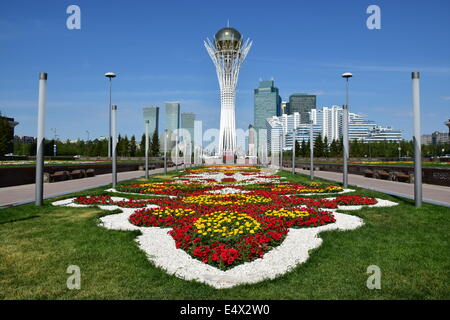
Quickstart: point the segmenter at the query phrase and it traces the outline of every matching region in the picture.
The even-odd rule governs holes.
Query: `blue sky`
[[[89,129],[91,138],[106,135],[108,114],[108,84],[103,74],[111,70],[119,76],[113,80],[113,101],[119,108],[119,132],[124,135],[141,135],[143,131],[142,107],[152,105],[164,106],[164,101],[181,101],[182,111],[196,113],[198,119],[204,121],[204,128],[218,127],[220,106],[218,85],[214,67],[203,46],[203,39],[210,37],[230,20],[231,25],[253,40],[253,46],[241,70],[236,103],[236,127],[245,128],[253,121],[253,89],[258,86],[258,79],[273,79],[284,101],[295,91],[317,94],[318,107],[344,104],[344,82],[339,74],[352,71],[350,111],[361,113],[383,125],[388,125],[403,129],[407,139],[411,138],[411,71],[421,71],[422,132],[445,131],[444,120],[450,118],[450,0],[410,1],[403,0],[311,1],[228,1],[226,7],[224,1],[151,1],[51,0],[31,1],[16,0],[0,2],[0,111],[21,123],[15,128],[18,135],[36,136],[38,81],[38,72],[49,73],[46,126],[47,137],[52,135],[50,128],[55,128],[62,139],[86,138]],[[67,30],[66,25],[66,9],[71,3],[81,7],[81,30]],[[381,30],[369,30],[366,26],[366,9],[371,3],[381,7]],[[164,128],[163,116],[159,127]]]

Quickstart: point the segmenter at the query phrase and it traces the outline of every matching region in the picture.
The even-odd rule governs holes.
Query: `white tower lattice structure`
[[[240,67],[249,51],[251,47],[252,43],[249,38],[243,43],[241,34],[235,29],[230,27],[226,27],[219,30],[214,37],[214,42],[207,39],[204,44],[215,66],[219,83],[221,95],[220,133],[217,155],[222,155],[236,152],[236,137],[235,114],[235,96],[236,88]]]

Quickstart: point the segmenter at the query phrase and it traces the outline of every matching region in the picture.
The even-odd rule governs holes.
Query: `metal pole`
[[[280,170],[284,169],[283,168],[283,131],[281,132],[280,145]]]
[[[186,170],[186,166],[187,154],[187,146],[186,141],[183,137],[184,142],[183,143],[183,166],[184,170]]]
[[[296,136],[296,131],[294,128],[293,133],[293,139],[292,156],[292,174],[295,174],[295,156],[296,139],[295,134]]]
[[[175,165],[177,171],[178,169],[178,129],[176,129],[176,133],[175,150]]]
[[[348,187],[348,159],[349,155],[348,138],[348,106],[346,103],[343,108],[343,187],[346,188]]]
[[[165,129],[164,132],[164,173],[167,174],[167,129]]]
[[[313,122],[311,122],[310,125],[310,179],[313,180],[314,178],[314,165],[313,161],[314,157],[314,149],[313,130]]]
[[[419,72],[412,72],[412,87],[413,109],[413,126],[414,160],[414,192],[415,206],[419,208],[422,204],[422,174],[421,151],[421,128],[420,105],[420,88],[419,84],[420,74]]]
[[[108,156],[110,159],[111,155],[111,140],[112,130],[111,126],[112,117],[111,113],[112,107],[112,78],[109,78],[110,82],[110,91],[109,116],[109,126],[108,145]]]
[[[149,120],[145,120],[145,179],[147,179],[149,178],[148,173],[148,162],[149,144]]]
[[[112,187],[115,188],[117,184],[117,149],[116,151],[117,143],[116,125],[117,123],[117,107],[116,105],[112,105],[112,118],[111,116],[112,122],[111,121],[112,129]]]
[[[35,190],[35,205],[40,206],[43,204],[43,179],[44,157],[44,146],[43,139],[44,141],[45,123],[45,111],[46,97],[47,77],[47,73],[40,72],[39,77],[39,91],[38,114],[38,122],[37,139],[36,162]]]

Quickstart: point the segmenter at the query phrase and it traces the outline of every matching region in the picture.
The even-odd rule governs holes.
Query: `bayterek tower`
[[[234,155],[236,150],[235,102],[235,96],[236,88],[240,67],[249,51],[252,43],[248,38],[244,43],[241,34],[235,29],[229,26],[219,30],[214,37],[214,42],[207,39],[204,44],[215,66],[219,83],[221,96],[220,130],[218,150],[217,155]]]

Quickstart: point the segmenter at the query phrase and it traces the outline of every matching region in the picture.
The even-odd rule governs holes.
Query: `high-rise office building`
[[[173,135],[174,131],[180,128],[180,103],[178,102],[166,102],[165,104],[166,116],[165,122],[165,126],[168,131],[167,135],[168,143],[167,143],[169,150],[175,145],[175,138],[171,136]]]
[[[289,114],[296,112],[300,113],[301,123],[307,123],[309,120],[309,112],[314,109],[316,109],[316,95],[309,95],[305,93],[298,93],[292,94],[289,98]]]
[[[268,144],[270,152],[279,152],[282,144],[284,151],[292,150],[294,131],[295,133],[296,141],[300,143],[303,141],[309,141],[310,137],[310,124],[300,124],[300,116],[297,112],[292,115],[284,115],[277,117],[276,116],[266,119],[266,123]],[[318,124],[313,124],[313,140],[322,133],[322,126]]]
[[[323,138],[327,136],[327,139],[330,143],[334,140],[338,140],[342,135],[343,112],[342,107],[335,105],[331,107],[324,107],[320,110],[316,109],[312,109],[310,114],[310,118],[315,125],[320,125],[322,129],[321,134]]]
[[[156,132],[159,132],[159,107],[155,106],[151,106],[153,107],[144,107],[143,110],[143,114],[144,122],[149,119],[149,135],[152,136],[156,129]]]
[[[281,103],[281,114],[289,114],[289,102],[283,101]]]
[[[194,130],[195,118],[195,114],[193,113],[181,113],[181,128],[186,130],[189,132],[190,138],[191,147],[191,151],[193,151],[194,145]]]
[[[402,136],[402,131],[398,129],[395,129],[390,127],[376,126],[368,132],[368,134],[361,140],[364,142],[373,142],[388,141],[399,142],[403,139]]]
[[[257,152],[256,146],[257,138],[256,131],[253,126],[254,125],[249,125],[248,129],[247,146],[247,154],[250,156],[256,156]]]
[[[433,145],[450,143],[450,137],[448,133],[446,132],[440,132],[436,131],[431,134],[426,134],[421,136],[421,143],[427,145]]]
[[[281,98],[279,95],[279,89],[274,86],[274,80],[268,81],[260,81],[258,88],[254,89],[254,127],[256,131],[266,128],[266,119],[275,116],[281,116]]]

